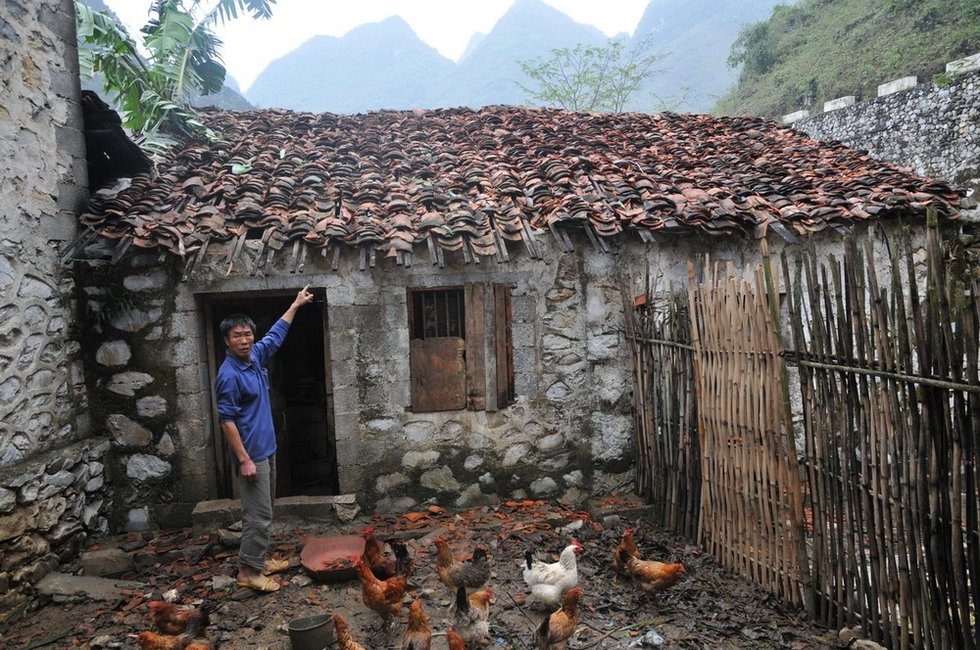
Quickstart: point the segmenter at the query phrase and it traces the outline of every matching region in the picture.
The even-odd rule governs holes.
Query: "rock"
[[[416,507],[417,503],[415,500],[407,496],[400,497],[386,497],[379,499],[375,506],[375,510],[380,513],[398,513],[407,512]]]
[[[117,575],[133,569],[134,563],[130,555],[118,548],[108,548],[82,553],[80,560],[84,575],[101,577]]]
[[[360,511],[360,507],[356,504],[334,503],[333,506],[335,515],[340,522],[347,523],[355,519]]]
[[[419,480],[420,484],[424,487],[441,492],[459,492],[460,485],[453,475],[452,470],[447,466],[442,467],[429,470],[422,474]]]
[[[16,492],[12,490],[4,488],[0,488],[0,514],[5,514],[11,512],[17,504]]]
[[[145,507],[129,509],[127,516],[126,531],[143,531],[152,529],[148,508]]]
[[[392,489],[410,482],[407,476],[401,473],[395,473],[377,477],[375,484],[375,489],[379,494],[384,495],[388,494]]]
[[[30,509],[22,508],[5,517],[0,517],[0,542],[19,537],[24,534],[27,530],[35,527],[36,523],[36,509]]]
[[[313,583],[311,577],[302,573],[295,576],[290,579],[290,584],[294,585],[298,587],[304,587],[308,586]]]
[[[605,334],[591,337],[587,340],[587,358],[593,361],[597,360],[614,359],[617,357],[619,340],[617,334]]]
[[[153,479],[161,478],[170,474],[172,467],[170,463],[152,455],[146,454],[132,454],[126,464],[126,473],[128,477],[140,482],[144,482]]]
[[[107,390],[116,394],[129,397],[135,396],[136,392],[146,386],[152,383],[155,379],[150,375],[145,373],[132,371],[125,371],[117,374],[110,378],[106,385]]]
[[[123,597],[122,589],[147,590],[147,585],[139,582],[119,580],[87,576],[75,576],[54,572],[48,574],[37,583],[36,587],[40,593],[62,601],[75,597],[80,596],[94,600],[115,602]]]
[[[232,576],[222,575],[215,575],[211,581],[212,589],[216,591],[221,591],[228,590],[235,586],[237,582],[236,578]]]
[[[233,531],[227,528],[222,528],[218,530],[218,541],[222,546],[229,547],[239,547],[241,540],[241,531]]]
[[[557,487],[557,483],[549,477],[543,477],[532,482],[530,486],[531,493],[537,496],[542,496],[552,494]]]
[[[439,460],[439,452],[432,450],[423,452],[413,451],[406,452],[402,459],[402,466],[411,469],[432,467]]]
[[[151,308],[146,310],[142,310],[135,308],[127,308],[116,313],[110,318],[110,323],[115,329],[126,332],[135,333],[158,321],[162,315],[162,309],[158,308]]]
[[[502,467],[511,467],[522,461],[527,461],[531,449],[529,445],[525,443],[519,443],[510,447],[505,454],[502,463]]]
[[[162,416],[166,414],[168,405],[166,400],[160,396],[149,396],[138,399],[136,402],[137,415],[142,418],[150,419]]]
[[[122,340],[104,342],[96,352],[96,361],[100,364],[107,367],[116,367],[125,366],[131,357],[131,351],[129,345]]]

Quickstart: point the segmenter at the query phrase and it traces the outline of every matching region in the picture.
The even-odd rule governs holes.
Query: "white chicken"
[[[576,556],[583,551],[583,547],[578,541],[573,539],[570,544],[563,549],[557,562],[551,563],[546,563],[539,561],[533,561],[530,550],[525,552],[525,561],[522,566],[524,579],[530,589],[530,600],[542,603],[548,606],[555,606],[560,602],[563,594],[578,584],[577,563]]]

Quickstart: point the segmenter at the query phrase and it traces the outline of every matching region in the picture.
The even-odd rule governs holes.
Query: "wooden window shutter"
[[[496,400],[498,409],[513,403],[515,396],[515,389],[513,355],[511,289],[509,285],[494,285],[494,311],[496,378]]]
[[[485,284],[468,283],[464,286],[466,329],[466,352],[465,356],[466,372],[466,403],[468,409],[478,411],[486,410],[486,372],[485,359],[486,337],[485,310]]]
[[[412,408],[416,412],[430,412],[446,410],[457,410],[465,407],[465,393],[463,383],[465,361],[464,363],[463,339],[453,338],[414,339],[410,343]]]

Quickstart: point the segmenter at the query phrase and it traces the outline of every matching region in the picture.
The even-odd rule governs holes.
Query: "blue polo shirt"
[[[219,369],[215,381],[218,414],[221,422],[233,421],[237,426],[245,449],[254,463],[260,461],[275,453],[277,446],[270,401],[268,371],[265,366],[281,345],[289,329],[289,324],[280,318],[270,329],[262,339],[253,345],[250,364],[245,362],[226,351],[225,359]]]

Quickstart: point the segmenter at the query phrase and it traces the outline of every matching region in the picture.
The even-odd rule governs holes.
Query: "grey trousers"
[[[249,481],[239,477],[242,511],[242,533],[239,556],[239,563],[261,571],[264,565],[269,546],[271,525],[273,518],[273,504],[275,496],[276,475],[275,454],[257,463],[257,480]]]

